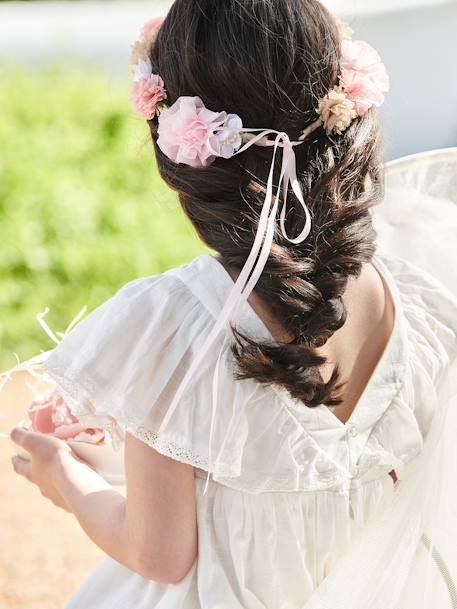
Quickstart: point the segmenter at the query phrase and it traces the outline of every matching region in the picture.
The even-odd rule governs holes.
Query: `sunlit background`
[[[169,1],[93,1],[0,2],[0,371],[41,351],[54,347],[35,317],[49,307],[46,321],[54,330],[63,331],[85,305],[91,311],[127,282],[138,277],[152,275],[188,261],[204,251],[178,207],[175,197],[158,178],[146,124],[135,116],[129,106],[129,48],[144,21],[166,11]],[[391,76],[391,91],[382,110],[385,123],[386,159],[392,159],[422,151],[457,145],[457,0],[328,0],[326,4],[351,24],[357,38],[366,39],[379,50]],[[2,449],[0,465],[0,545],[4,550],[0,559],[0,607],[7,609],[58,609],[102,555],[84,536],[68,514],[60,513],[11,473],[7,450]],[[14,505],[6,498],[18,497]]]
[[[154,274],[197,255],[201,248],[178,208],[174,195],[163,186],[157,175],[146,123],[132,113],[129,104],[129,45],[149,12],[146,2],[125,23],[129,35],[117,36],[122,29],[122,20],[111,19],[109,12],[114,4],[118,13],[130,14],[130,3],[103,2],[103,13],[97,4],[82,1],[75,3],[0,3],[0,37],[2,41],[0,73],[0,216],[1,228],[0,251],[0,370],[16,364],[14,353],[22,360],[53,345],[36,321],[36,315],[49,306],[46,322],[55,330],[64,330],[85,304],[90,310],[105,300],[124,283],[136,277]]]
[[[202,249],[178,208],[173,194],[166,190],[157,175],[146,125],[129,110],[129,47],[146,19],[167,12],[168,1],[83,1],[71,2],[0,2],[0,219],[2,232],[0,242],[0,370],[16,364],[14,353],[22,360],[53,346],[35,319],[48,306],[47,323],[62,332],[85,304],[90,311],[131,278],[154,274],[195,257]],[[382,111],[386,129],[386,155],[388,160],[416,152],[457,145],[457,80],[454,59],[457,55],[457,4],[455,0],[327,0],[328,6],[347,19],[358,37],[369,40],[380,52],[392,78],[391,90]]]

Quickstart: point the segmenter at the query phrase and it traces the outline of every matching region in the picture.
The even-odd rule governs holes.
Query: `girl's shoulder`
[[[47,353],[42,365],[77,418],[89,427],[101,427],[109,429],[115,439],[122,440],[127,430],[163,454],[201,468],[209,467],[208,442],[211,412],[208,406],[208,381],[214,368],[217,350],[202,362],[172,416],[164,423],[165,416],[186,373],[212,328],[211,296],[214,300],[211,262],[205,257],[200,257],[191,263],[154,276],[139,277],[123,285],[114,295],[88,314],[69,330],[55,348]],[[227,381],[223,373],[221,392],[235,404],[244,388]],[[207,286],[208,298],[203,293],[203,285]]]

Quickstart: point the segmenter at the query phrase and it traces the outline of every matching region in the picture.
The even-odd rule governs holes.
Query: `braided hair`
[[[375,236],[370,209],[383,197],[383,166],[380,125],[375,108],[353,122],[343,134],[330,136],[322,129],[315,131],[305,144],[296,148],[298,177],[312,216],[312,232],[304,243],[293,245],[278,230],[266,267],[254,289],[292,339],[287,342],[261,342],[234,328],[233,352],[236,360],[236,379],[254,379],[263,384],[280,386],[309,407],[325,404],[333,406],[341,403],[341,384],[337,365],[328,381],[324,381],[321,370],[327,359],[317,351],[346,322],[347,312],[342,298],[350,277],[358,277],[375,252]],[[252,127],[271,127],[296,139],[304,128],[315,120],[316,102],[336,84],[339,71],[340,41],[336,19],[316,0],[175,0],[150,52],[153,71],[160,74],[166,83],[170,104],[183,95],[200,96],[208,107],[237,114]],[[150,127],[160,173],[169,186],[177,192],[182,206],[203,241],[220,255],[225,265],[235,271],[241,270],[251,249],[258,224],[271,162],[271,150],[254,146],[243,154],[229,159],[217,159],[210,167],[197,169],[172,163],[157,146],[157,120],[150,120]],[[304,224],[302,207],[291,205],[285,224],[289,234],[297,234]]]

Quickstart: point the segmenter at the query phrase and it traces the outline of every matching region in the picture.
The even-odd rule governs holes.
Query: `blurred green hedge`
[[[36,320],[36,315],[50,307],[45,320],[54,331],[63,331],[86,304],[89,312],[108,298],[125,283],[138,277],[153,275],[190,260],[204,251],[191,226],[184,217],[173,194],[161,181],[156,171],[153,150],[148,138],[147,126],[130,111],[127,83],[112,82],[106,75],[61,68],[38,71],[2,66],[0,70],[0,228],[0,371],[15,365],[14,351],[23,360],[54,346]]]

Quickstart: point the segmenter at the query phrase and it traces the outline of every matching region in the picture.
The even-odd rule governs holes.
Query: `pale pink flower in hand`
[[[54,436],[63,440],[69,440],[84,441],[93,444],[98,444],[104,442],[105,438],[105,433],[103,429],[88,428],[82,425],[78,420],[71,412],[66,403],[56,389],[43,399],[32,402],[29,406],[27,411],[27,415],[31,425],[31,430],[42,433]]]

